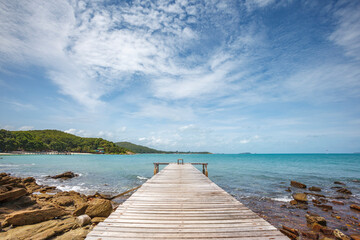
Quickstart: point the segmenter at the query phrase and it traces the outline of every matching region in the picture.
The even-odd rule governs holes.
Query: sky
[[[61,0],[34,0],[30,1],[0,0],[0,128],[10,130],[55,129],[85,137],[100,137],[114,142],[127,141],[163,150],[196,151],[209,151],[215,153],[347,153],[360,152],[360,1],[230,0],[179,1]]]

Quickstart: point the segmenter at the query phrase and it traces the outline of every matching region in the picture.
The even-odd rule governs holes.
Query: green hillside
[[[128,149],[133,152],[136,153],[142,154],[145,153],[157,153],[174,154],[212,154],[209,152],[189,152],[169,151],[163,151],[154,149],[140,145],[138,145],[128,142],[116,142],[115,144],[118,146]]]
[[[2,129],[0,131],[0,152],[21,151],[26,151],[35,152],[48,151],[71,152],[94,153],[99,149],[105,153],[114,154],[125,154],[130,151],[125,148],[117,146],[112,142],[99,138],[85,138],[76,136],[71,134],[56,130],[42,130],[20,131],[9,131]]]
[[[133,152],[138,153],[166,153],[165,151],[161,151],[147,147],[139,145],[134,144],[129,142],[116,142],[115,144],[120,147],[122,147],[128,149]]]

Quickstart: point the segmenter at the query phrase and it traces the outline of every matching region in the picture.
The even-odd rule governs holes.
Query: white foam
[[[143,180],[147,180],[148,178],[140,176],[137,176],[138,179]]]
[[[272,200],[282,202],[289,202],[293,199],[288,196],[282,196],[284,197],[272,198],[271,197]]]

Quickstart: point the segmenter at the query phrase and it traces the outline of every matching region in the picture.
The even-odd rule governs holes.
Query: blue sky
[[[244,152],[269,153],[360,152],[360,1],[278,1],[270,0],[214,1],[92,1],[36,0],[30,1],[0,0],[0,128],[12,130],[45,129],[58,129],[84,137],[100,137],[113,141],[128,141],[164,150],[197,151],[210,151],[216,153],[235,153]]]

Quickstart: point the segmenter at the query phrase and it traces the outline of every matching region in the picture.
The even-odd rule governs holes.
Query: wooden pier
[[[217,239],[282,240],[290,239],[280,233],[277,229],[232,197],[189,163],[182,164],[170,163],[165,168],[155,175],[145,183],[137,191],[103,222],[98,224],[87,236],[87,240],[144,239]],[[155,168],[159,165],[154,164]]]

